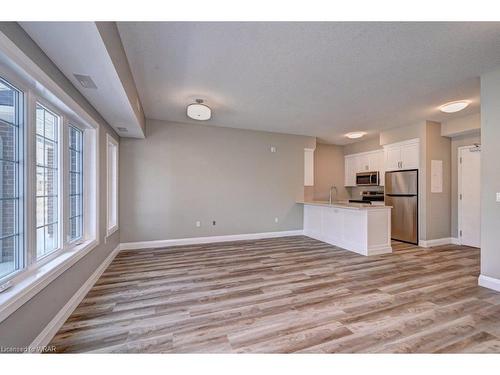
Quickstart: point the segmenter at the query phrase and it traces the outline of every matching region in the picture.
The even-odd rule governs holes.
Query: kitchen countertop
[[[295,203],[299,204],[319,206],[324,206],[328,207],[345,209],[368,210],[372,210],[389,209],[393,206],[379,205],[375,205],[359,203],[355,203],[346,201],[336,201],[331,204],[327,201],[308,201],[302,200]]]

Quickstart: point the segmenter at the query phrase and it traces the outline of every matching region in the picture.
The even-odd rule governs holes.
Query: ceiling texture
[[[370,133],[427,119],[439,121],[454,116],[441,114],[436,108],[445,102],[461,99],[473,100],[473,105],[468,110],[460,112],[458,116],[479,111],[479,75],[500,65],[500,23],[363,23],[357,22],[299,23],[286,22],[210,23],[187,22],[183,23],[119,23],[118,27],[147,118],[180,122],[193,122],[186,117],[186,105],[201,97],[213,110],[213,118],[205,124],[221,126],[316,136],[326,142],[342,144],[349,142],[343,135],[348,131],[361,130]]]
[[[438,23],[330,22],[320,23],[274,22],[117,22],[118,30],[146,118],[185,123],[199,123],[186,117],[186,106],[200,97],[213,109],[212,119],[202,123],[208,126],[219,126],[315,136],[324,142],[343,144],[351,142],[343,136],[350,131],[366,131],[370,137],[384,129],[407,125],[424,120],[440,121],[479,111],[479,75],[500,66],[500,23]],[[57,27],[57,36],[47,37],[48,28],[24,26],[52,59],[62,66],[66,64],[68,51],[49,45],[72,35]],[[439,113],[438,105],[458,99],[472,100],[472,106],[454,115]],[[96,91],[90,93],[97,104],[110,99]],[[77,70],[65,65],[63,71],[85,74],[85,65],[80,64]],[[71,48],[72,61],[79,62],[78,48]],[[124,121],[115,107],[111,121]],[[67,40],[65,46],[74,45]]]

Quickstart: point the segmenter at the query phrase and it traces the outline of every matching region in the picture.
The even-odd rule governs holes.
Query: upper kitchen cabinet
[[[347,155],[349,156],[345,156],[345,186],[349,187],[354,186],[356,186],[356,176],[358,163],[357,162],[355,155]]]
[[[414,139],[406,141],[390,144],[384,146],[385,162],[385,171],[413,169],[418,169],[419,167],[420,149],[419,151],[420,144],[419,139]]]
[[[306,148],[305,150],[304,148],[304,186],[314,186],[314,149],[310,149]]]
[[[356,186],[356,174],[363,172],[372,172],[379,171],[381,184],[383,186],[384,165],[384,154],[383,150],[377,150],[355,154],[345,155],[345,186],[349,187]]]

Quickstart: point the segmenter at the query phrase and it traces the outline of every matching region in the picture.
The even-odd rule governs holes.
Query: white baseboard
[[[450,237],[446,238],[444,238],[429,240],[419,240],[419,246],[422,247],[429,248],[429,247],[445,245],[452,244],[459,244],[454,241],[458,241],[457,239]]]
[[[187,245],[201,244],[223,242],[272,238],[282,237],[303,235],[303,230],[293,230],[289,231],[268,232],[232,235],[213,236],[199,237],[176,239],[136,242],[120,243],[120,250],[142,249],[159,248],[172,246]]]
[[[487,288],[500,292],[500,279],[495,278],[483,275],[480,275],[478,279],[478,285]]]
[[[459,238],[455,237],[451,237],[450,240],[451,238],[451,243],[455,245],[461,245],[461,242]]]
[[[89,278],[78,290],[49,323],[30,345],[30,350],[36,348],[36,351],[42,351],[43,347],[47,346],[58,331],[83,299],[99,278],[116,256],[120,250],[119,244],[108,256]]]

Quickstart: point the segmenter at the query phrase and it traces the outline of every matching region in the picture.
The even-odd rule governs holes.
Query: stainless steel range
[[[361,199],[350,199],[349,202],[354,203],[359,203],[377,205],[384,205],[384,194],[383,192],[375,191],[363,191],[361,197]]]

